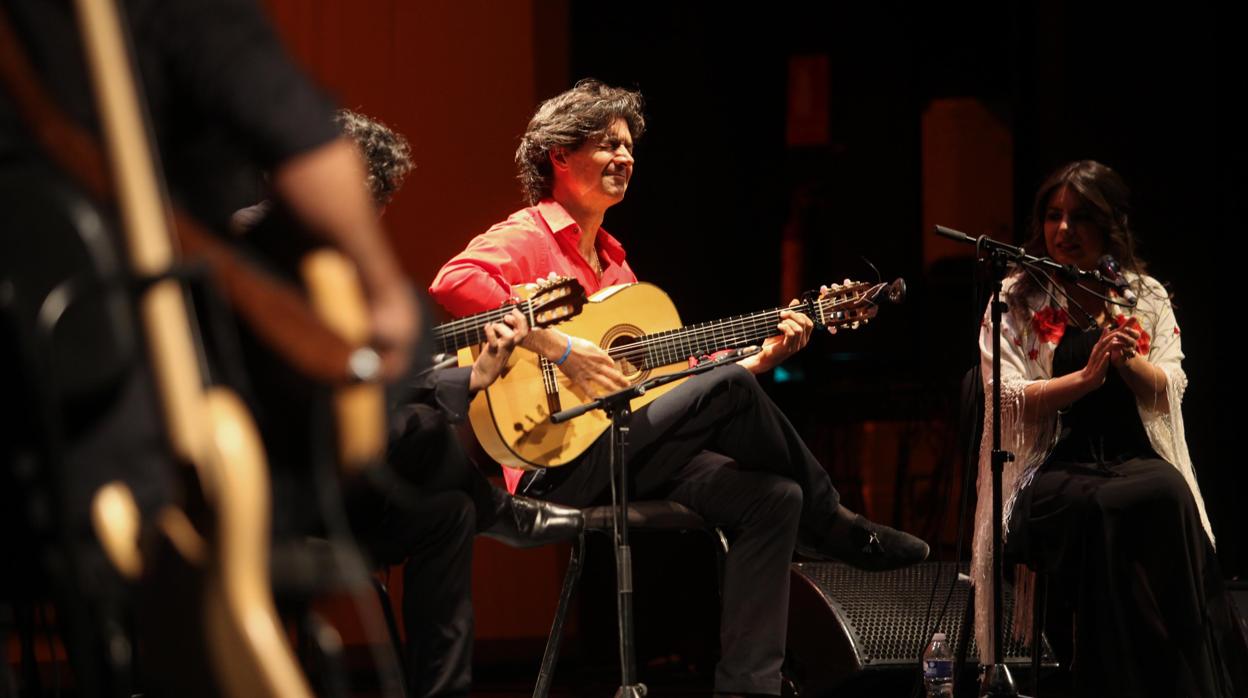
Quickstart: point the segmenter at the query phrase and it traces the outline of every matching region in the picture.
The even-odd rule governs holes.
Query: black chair
[[[331,624],[310,608],[311,600],[329,593],[348,595],[368,638],[383,695],[399,696],[405,694],[404,679],[401,664],[403,645],[386,583],[370,570],[369,564],[355,541],[310,536],[277,543],[271,554],[272,581],[283,615],[294,622],[298,656],[309,676],[317,685],[317,695],[336,696],[350,695],[346,658],[342,653],[342,641]],[[390,648],[378,648],[374,641],[380,637],[379,620],[383,622]],[[380,614],[372,607],[368,592],[370,588],[377,598]]]
[[[557,662],[570,602],[580,578],[584,563],[586,533],[599,533],[608,536],[612,534],[613,509],[610,505],[591,507],[584,510],[585,528],[573,547],[568,567],[565,574],[558,605],[546,646],[533,694],[534,698],[546,698],[550,691],[554,668]],[[708,524],[701,516],[679,503],[662,500],[644,500],[629,503],[627,520],[630,531],[646,531],[701,532],[709,536],[714,543],[717,556],[717,580],[722,594],[724,563],[729,547],[728,541],[722,530]]]

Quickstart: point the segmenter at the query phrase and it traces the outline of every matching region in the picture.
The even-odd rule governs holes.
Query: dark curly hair
[[[577,149],[592,137],[602,133],[618,118],[625,120],[634,141],[640,139],[645,130],[642,95],[637,91],[608,86],[597,79],[588,78],[581,80],[571,89],[541,103],[530,121],[515,155],[519,178],[525,198],[530,205],[550,196],[553,189],[553,172],[549,153],[556,148]]]
[[[410,148],[406,139],[380,122],[347,109],[340,109],[335,112],[334,123],[344,135],[351,138],[365,157],[368,171],[367,182],[371,193],[378,207],[386,206],[400,187],[413,165],[410,158]]]

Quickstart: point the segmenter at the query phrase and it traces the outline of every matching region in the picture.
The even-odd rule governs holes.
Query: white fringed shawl
[[[1037,331],[1035,315],[1051,303],[1044,291],[1037,291],[1020,304],[1013,305],[1002,321],[1002,447],[1014,453],[1016,459],[1005,464],[1002,480],[1004,521],[1008,522],[1019,491],[1028,485],[1053,448],[1060,426],[1058,414],[1035,421],[1024,421],[1024,390],[1027,385],[1051,378],[1054,351],[1059,340]],[[1212,542],[1214,538],[1187,449],[1180,403],[1188,382],[1181,365],[1183,357],[1180,334],[1165,288],[1150,276],[1125,275],[1139,297],[1134,315],[1151,339],[1147,359],[1166,374],[1168,409],[1163,410],[1159,394],[1153,400],[1137,399],[1138,412],[1153,447],[1160,456],[1180,470],[1192,492],[1204,529]],[[991,432],[992,327],[990,314],[985,314],[979,340],[986,407],[978,475],[978,496],[973,539],[972,580],[976,587],[975,601],[976,635],[982,663],[991,663],[993,654],[992,515]],[[1020,564],[1017,579],[1014,609],[1014,628],[1016,637],[1030,637],[1033,575]],[[1016,274],[1005,280],[1004,288],[1007,292],[1021,277]]]

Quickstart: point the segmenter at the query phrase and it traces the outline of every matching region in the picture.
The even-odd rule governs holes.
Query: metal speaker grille
[[[934,632],[946,632],[956,654],[960,627],[970,590],[969,582],[963,577],[959,580],[953,564],[925,563],[889,572],[866,572],[838,563],[794,563],[794,571],[814,583],[828,604],[843,622],[863,666],[913,665]],[[1029,641],[1013,640],[1013,628],[1007,622],[1005,651],[1007,664],[1031,662]],[[1008,620],[1012,618],[1013,598],[1012,587],[1007,584],[1004,599],[1004,617]],[[1042,659],[1046,665],[1054,662],[1048,642],[1042,639]],[[973,661],[978,651],[974,638],[967,638],[971,643],[967,656]],[[935,623],[947,596],[949,603],[940,622]],[[931,593],[936,581],[936,594]]]

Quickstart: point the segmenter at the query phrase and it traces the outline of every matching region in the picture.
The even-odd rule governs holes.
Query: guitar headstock
[[[904,280],[899,278],[891,282],[866,283],[849,280],[827,286],[817,293],[813,292],[807,294],[807,300],[813,308],[815,322],[829,328],[842,328],[855,329],[866,323],[878,313],[879,304],[884,302],[899,303],[904,300],[906,289]]]
[[[522,295],[530,305],[530,316],[533,328],[542,328],[557,324],[578,315],[587,301],[587,294],[578,279],[571,277],[554,277],[540,280],[536,283],[523,285]]]

